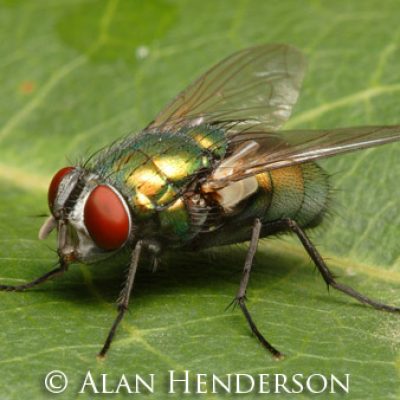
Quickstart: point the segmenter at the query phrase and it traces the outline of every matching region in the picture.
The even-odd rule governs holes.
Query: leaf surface
[[[54,237],[45,243],[37,241],[37,232],[42,220],[35,215],[47,213],[46,196],[47,185],[54,172],[125,134],[141,130],[176,93],[214,63],[238,49],[268,42],[291,43],[305,52],[310,63],[301,95],[287,128],[324,128],[373,124],[399,124],[400,58],[398,13],[400,9],[396,1],[305,2],[224,1],[187,2],[183,1],[129,2],[68,0],[35,2],[2,0],[0,4],[0,84],[0,282],[19,284],[48,271],[56,261]],[[258,252],[248,292],[249,307],[263,334],[287,356],[283,362],[274,362],[251,335],[240,310],[224,311],[238,289],[246,246],[236,246],[194,254],[172,254],[165,259],[159,272],[153,274],[142,267],[136,279],[131,308],[123,322],[106,361],[95,360],[115,315],[115,303],[125,275],[125,266],[114,260],[95,266],[76,265],[62,278],[25,293],[0,293],[0,387],[3,399],[21,399],[21,393],[29,393],[31,399],[42,399],[45,392],[43,381],[48,372],[58,368],[67,374],[71,385],[59,398],[90,398],[78,393],[86,371],[109,374],[112,383],[122,374],[156,374],[155,399],[166,398],[168,370],[208,373],[288,374],[350,374],[350,399],[398,399],[400,317],[373,310],[331,290],[330,294],[295,238],[264,240]],[[330,219],[310,235],[340,280],[377,299],[400,306],[400,226],[399,143],[324,161],[323,166],[333,177],[332,210]],[[193,386],[188,398],[199,398]],[[209,393],[203,398],[226,398]],[[306,392],[296,398],[310,398]],[[243,397],[259,398],[254,393]],[[291,398],[287,393],[276,397]]]

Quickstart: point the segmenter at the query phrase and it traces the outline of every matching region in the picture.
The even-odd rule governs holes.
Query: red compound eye
[[[61,169],[54,175],[54,176],[50,184],[48,192],[48,202],[50,210],[52,210],[53,206],[58,190],[60,183],[65,176],[73,170],[74,170],[74,167],[65,167]]]
[[[122,199],[109,186],[101,185],[93,189],[87,200],[84,209],[84,222],[89,233],[96,245],[105,250],[115,250],[122,246],[128,238],[129,234],[130,221],[128,213]]]

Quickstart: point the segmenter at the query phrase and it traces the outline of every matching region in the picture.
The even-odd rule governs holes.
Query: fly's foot
[[[225,311],[229,310],[230,309],[235,310],[238,305],[239,307],[240,302],[242,301],[246,301],[247,299],[247,297],[245,296],[235,296],[231,302],[226,306]]]

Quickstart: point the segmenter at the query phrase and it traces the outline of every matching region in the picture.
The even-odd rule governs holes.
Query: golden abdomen
[[[256,175],[258,186],[257,191],[248,198],[238,205],[238,211],[236,215],[232,215],[232,223],[236,221],[239,223],[251,224],[255,218],[260,218],[264,223],[274,221],[285,218],[290,218],[295,220],[303,227],[310,227],[318,224],[326,211],[329,192],[328,176],[316,163],[311,163],[299,164],[294,166],[277,169]]]
[[[257,177],[260,187],[260,191],[256,195],[265,198],[265,210],[262,220],[266,222],[284,218],[290,218],[295,220],[300,225],[304,227],[316,226],[321,220],[326,210],[329,194],[329,186],[328,177],[321,167],[314,163],[306,163],[274,170],[261,174]]]

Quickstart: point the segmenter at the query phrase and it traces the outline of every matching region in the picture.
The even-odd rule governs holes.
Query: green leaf
[[[399,5],[396,1],[333,2],[301,1],[269,2],[261,1],[113,1],[19,1],[1,0],[0,5],[0,66],[1,94],[0,103],[0,282],[14,284],[25,282],[48,271],[56,261],[54,236],[45,243],[37,241],[37,232],[42,220],[35,215],[47,213],[46,190],[53,172],[125,134],[139,131],[170,98],[208,67],[230,53],[247,46],[269,42],[291,43],[306,52],[310,64],[299,103],[288,126],[314,128],[399,123],[400,74]],[[125,266],[116,260],[93,266],[73,265],[64,277],[25,293],[0,293],[0,387],[3,399],[44,398],[44,379],[49,370],[60,369],[69,377],[69,387],[59,398],[92,398],[77,393],[89,368],[98,381],[101,373],[108,373],[113,383],[122,374],[156,374],[155,393],[147,398],[166,399],[168,369],[223,375],[228,373],[269,374],[333,374],[340,378],[350,373],[350,399],[398,399],[400,317],[373,310],[327,288],[295,238],[264,240],[258,252],[248,291],[248,305],[262,333],[287,356],[283,362],[275,362],[252,336],[239,309],[224,311],[238,289],[246,249],[245,245],[217,249],[192,255],[175,253],[167,257],[156,275],[142,267],[137,277],[130,310],[121,325],[108,357],[103,362],[95,359],[116,314],[115,302],[125,276]],[[399,143],[323,161],[335,188],[331,218],[310,234],[340,281],[387,303],[400,305],[400,282]],[[223,394],[207,394],[205,398],[226,398]],[[202,398],[191,391],[185,398]],[[297,396],[309,399],[309,391]],[[254,393],[241,397],[260,398]],[[278,398],[292,398],[284,393]]]

